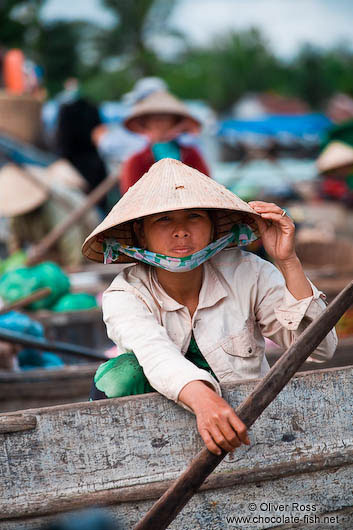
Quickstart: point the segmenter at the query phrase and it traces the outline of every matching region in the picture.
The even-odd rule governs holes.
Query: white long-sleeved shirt
[[[220,382],[234,382],[238,380],[262,377],[270,369],[265,356],[265,337],[286,348],[290,346],[310,322],[325,309],[325,295],[312,284],[313,296],[297,301],[287,289],[282,275],[274,265],[252,254],[236,248],[224,250],[203,265],[203,280],[197,308],[192,318],[187,308],[170,297],[159,284],[154,268],[140,264],[126,268],[119,273],[103,296],[103,313],[108,335],[117,345],[118,355],[133,350],[150,383],[156,390],[170,399],[177,401],[180,392],[187,383],[196,380],[208,381],[220,395],[220,385],[211,374],[199,368],[184,357],[189,345],[192,332],[200,350]],[[311,356],[310,360],[318,362],[328,360],[333,356],[337,343],[336,332],[332,330]]]

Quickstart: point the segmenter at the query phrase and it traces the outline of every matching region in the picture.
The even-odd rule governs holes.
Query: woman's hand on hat
[[[297,300],[303,299],[313,295],[312,288],[305,275],[303,268],[295,251],[295,226],[292,220],[285,211],[275,204],[259,201],[253,201],[248,204],[261,216],[255,216],[255,218],[265,250],[274,261],[284,277],[287,288]]]
[[[196,415],[198,431],[209,451],[217,455],[221,455],[221,449],[227,452],[231,452],[243,443],[249,446],[250,442],[247,435],[247,429],[245,425],[238,417],[230,405],[203,381],[192,381],[183,388],[179,395],[179,400],[192,409]]]
[[[275,204],[261,201],[252,201],[248,203],[260,216],[255,217],[262,241],[265,249],[269,256],[277,263],[282,263],[297,259],[295,251],[295,225],[291,218],[287,215],[286,211]]]

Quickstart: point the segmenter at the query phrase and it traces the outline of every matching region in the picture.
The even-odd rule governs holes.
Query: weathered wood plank
[[[2,470],[0,481],[0,528],[6,528],[1,521],[57,512],[85,504],[85,498],[99,505],[99,499],[108,500],[113,495],[117,513],[128,510],[128,505],[138,506],[132,524],[136,523],[145,511],[146,503],[131,497],[128,504],[127,488],[135,488],[134,496],[139,488],[143,496],[148,488],[159,488],[158,483],[175,479],[188,461],[200,450],[202,444],[196,430],[194,416],[157,394],[61,406],[26,411],[37,418],[37,428],[31,431],[0,435],[0,466]],[[321,484],[323,492],[315,486],[312,495],[313,499],[317,490],[320,513],[348,508],[353,505],[351,485],[345,489],[340,484],[340,495],[337,499],[337,486],[333,478],[340,475],[346,477],[353,448],[352,415],[352,384],[353,367],[304,373],[295,377],[251,429],[251,447],[245,447],[226,457],[212,478],[216,487],[218,478],[225,486],[216,490],[224,501],[233,489],[234,502],[239,502],[238,491],[248,487],[248,496],[254,493],[253,480],[271,484],[275,481],[291,484],[300,491],[303,473],[311,484]],[[257,382],[249,381],[224,388],[224,396],[236,407],[251,391]],[[214,498],[215,493],[199,493],[196,502],[200,509],[204,499]],[[230,475],[236,487],[229,486],[225,478]],[[283,466],[287,466],[288,476],[282,477]],[[321,499],[331,498],[330,508]],[[299,474],[290,475],[290,466]],[[187,528],[199,528],[192,525]]]
[[[100,363],[90,363],[65,367],[53,370],[45,370],[45,369],[21,372],[8,372],[0,371],[0,413],[25,409],[41,407],[87,400],[95,371]]]
[[[350,530],[353,526],[353,507],[346,507],[351,501],[351,487],[352,467],[343,467],[317,473],[305,473],[275,480],[252,483],[244,482],[237,486],[219,490],[210,490],[199,492],[190,502],[170,526],[170,530],[259,530],[273,528],[284,530],[298,528],[302,530],[333,530]],[[109,514],[121,524],[124,529],[130,530],[152,505],[152,499],[140,502],[124,502],[106,508]],[[57,516],[52,515],[40,517],[11,519],[0,521],[0,530],[37,530]],[[283,522],[285,517],[299,517],[302,522],[295,524],[266,522],[265,517],[282,517]],[[262,517],[264,522],[248,524],[243,521],[236,523],[232,517]],[[315,524],[310,524],[304,519],[304,515],[317,517]],[[335,523],[326,524],[329,516],[335,518]],[[252,503],[256,503],[256,510],[252,511],[248,506]],[[280,511],[279,506],[284,506],[286,510]]]
[[[36,428],[37,424],[37,420],[34,415],[24,414],[17,414],[19,415],[5,416],[0,416],[0,433],[5,434],[22,431],[26,431],[31,430]]]
[[[100,363],[83,363],[79,365],[70,365],[54,370],[46,370],[42,369],[29,371],[19,372],[0,371],[0,413],[32,408],[36,408],[83,401],[87,400],[95,371]],[[345,366],[351,365],[353,357],[353,339],[345,339],[340,341],[333,359],[324,363],[305,363],[300,369],[305,371]],[[266,353],[270,366],[275,363],[283,352],[277,348]]]

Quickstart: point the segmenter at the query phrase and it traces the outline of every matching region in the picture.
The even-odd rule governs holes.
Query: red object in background
[[[127,159],[122,168],[120,183],[120,189],[122,195],[145,174],[155,162],[150,145],[147,148],[133,155],[128,159]],[[187,165],[199,171],[208,176],[210,176],[208,168],[200,153],[193,147],[187,146],[180,146],[181,156],[181,161]]]
[[[321,185],[321,188],[325,195],[333,198],[340,199],[346,195],[348,191],[348,187],[345,181],[327,177],[329,178],[324,179]]]
[[[24,63],[25,58],[21,50],[17,49],[13,49],[6,52],[3,61],[3,76],[5,87],[7,91],[16,94],[23,94],[25,86]]]

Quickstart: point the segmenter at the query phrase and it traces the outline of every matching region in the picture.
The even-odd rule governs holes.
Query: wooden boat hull
[[[0,371],[0,413],[8,412],[25,409],[45,407],[68,403],[84,401],[88,399],[93,377],[99,364],[91,362],[77,365],[69,365],[59,369],[45,370],[44,369],[19,372]],[[340,341],[333,359],[324,363],[305,363],[300,370],[305,371],[351,365],[353,357],[353,339],[345,339]],[[267,350],[266,355],[270,365],[274,364],[283,352],[279,347],[272,347]]]
[[[0,530],[33,530],[61,512],[92,505],[108,506],[108,510],[127,529],[131,529],[173,480],[185,469],[186,465],[202,446],[193,415],[158,394],[147,395],[38,409],[0,416],[0,466],[2,470],[0,481]],[[294,528],[312,528],[316,530],[335,526],[341,530],[353,527],[353,508],[352,475],[353,467],[352,396],[353,366],[297,374],[250,430],[251,446],[241,448],[226,458],[171,525],[171,529],[183,530],[239,528]],[[235,407],[250,394],[257,381],[245,381],[224,388],[224,396]],[[252,523],[229,521],[231,517],[252,517]],[[317,517],[315,525],[303,517]]]
[[[0,413],[26,409],[57,405],[67,403],[79,402],[87,400],[92,382],[93,377],[99,363],[89,363],[78,365],[66,366],[62,368],[49,370],[43,369],[33,370],[21,372],[10,372],[0,371]]]
[[[101,307],[89,310],[60,312],[57,313],[46,310],[38,311],[34,314],[30,314],[44,326],[45,335],[48,340],[67,342],[103,351],[114,345],[107,336],[106,329],[103,319]]]

